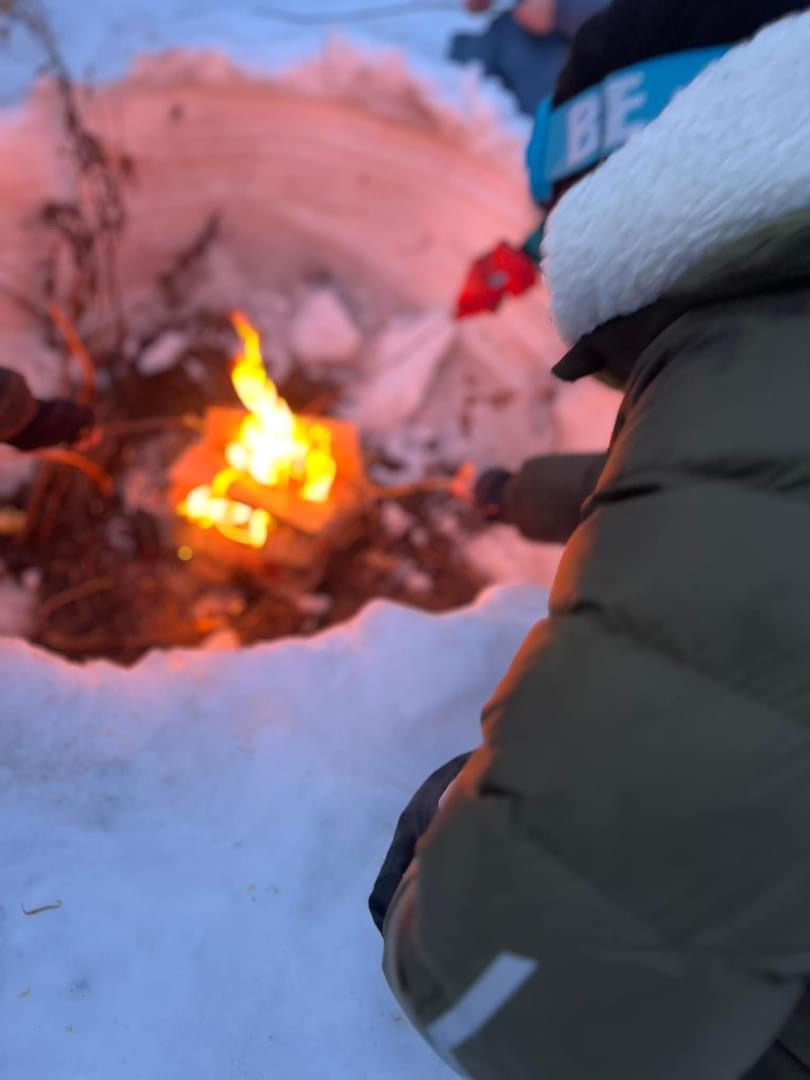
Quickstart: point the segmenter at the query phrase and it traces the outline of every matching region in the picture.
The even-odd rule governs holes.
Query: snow
[[[380,515],[382,526],[388,536],[395,540],[401,539],[410,533],[416,523],[416,519],[397,502],[386,502],[381,505]]]
[[[400,571],[401,580],[410,593],[424,596],[430,594],[435,586],[435,582],[429,573],[421,569],[413,561],[404,561]]]
[[[19,489],[32,481],[36,468],[36,461],[25,455],[11,448],[0,445],[0,498],[13,496]]]
[[[32,630],[37,597],[38,583],[35,578],[32,582],[24,581],[19,584],[10,577],[5,575],[5,569],[0,562],[0,638],[8,636],[27,636]]]
[[[0,651],[3,698],[0,728],[0,938],[0,999],[6,1020],[0,1054],[0,1074],[10,1080],[45,1077],[49,1080],[263,1080],[274,1077],[302,1080],[432,1080],[451,1075],[408,1029],[380,974],[381,943],[366,912],[366,898],[401,810],[416,787],[439,763],[479,742],[478,714],[529,626],[546,611],[543,591],[520,588],[492,591],[472,609],[440,618],[377,603],[352,624],[314,639],[228,652],[153,654],[130,672],[99,662],[80,668],[53,659],[20,642],[7,642]],[[61,904],[33,916],[23,912]]]
[[[293,315],[290,325],[290,346],[297,357],[304,362],[345,364],[353,358],[359,349],[362,341],[360,333],[348,309],[335,290],[329,287],[321,287],[308,292]]]
[[[417,315],[396,317],[373,344],[369,359],[369,379],[363,384],[357,407],[348,414],[365,431],[390,431],[401,427],[417,413],[438,373],[439,366],[453,345],[458,327],[446,310],[434,310]]]
[[[214,631],[205,638],[201,643],[199,647],[206,651],[232,651],[238,649],[241,643],[238,634],[231,628],[226,628]]]
[[[528,582],[544,585],[553,581],[562,553],[562,547],[551,544],[542,544],[526,541],[512,526],[494,525],[474,537],[463,541],[464,556],[471,566],[479,572],[485,580],[507,585]]]
[[[146,376],[152,376],[160,374],[174,367],[180,358],[188,348],[189,343],[187,335],[177,331],[169,330],[158,337],[152,344],[142,351],[136,362],[139,372]]]
[[[365,44],[403,47],[428,68],[443,59],[452,33],[482,26],[480,21],[465,14],[461,3],[448,2],[445,10],[420,10],[416,3],[412,14],[386,15],[381,12],[391,0],[288,0],[285,5],[258,4],[250,0],[234,0],[226,6],[216,0],[166,0],[157,11],[154,0],[117,0],[111,5],[99,0],[78,0],[74,4],[45,0],[41,5],[47,14],[73,75],[93,81],[121,78],[136,55],[147,52],[159,52],[178,45],[223,51],[240,64],[264,71],[296,63],[322,48],[336,29]],[[0,89],[0,106],[20,99],[30,83],[31,75],[41,64],[41,53],[26,35],[16,30],[4,50]],[[381,10],[366,18],[345,18],[359,8]],[[290,18],[272,14],[279,9],[288,11]]]
[[[296,607],[304,614],[317,618],[325,616],[332,609],[334,601],[328,594],[312,593],[314,594],[301,594],[295,598]]]

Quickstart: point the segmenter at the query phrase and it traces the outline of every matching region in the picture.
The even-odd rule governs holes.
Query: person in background
[[[533,115],[541,101],[552,91],[567,56],[571,42],[579,29],[590,17],[606,6],[609,0],[521,0],[512,10],[498,15],[483,34],[458,34],[451,41],[450,58],[461,63],[480,62],[488,74],[498,79],[516,98],[522,111]],[[466,0],[466,8],[472,13],[483,13],[492,8],[492,0]]]
[[[550,105],[539,113],[528,157],[534,197],[549,208],[542,262],[558,327],[573,347],[555,370],[564,381],[597,376],[625,390],[609,452],[602,458],[540,459],[515,476],[493,471],[478,481],[478,497],[491,516],[505,518],[540,540],[569,538],[545,620],[534,629],[483,714],[484,744],[436,771],[404,811],[371,898],[372,915],[385,936],[385,975],[409,1019],[453,1069],[476,1080],[810,1080],[810,576],[806,570],[810,528],[810,5],[796,0],[618,0],[580,29]]]
[[[20,450],[26,451],[79,441],[93,423],[93,413],[91,409],[68,400],[40,401],[33,396],[24,377],[15,371],[0,366],[0,442]]]

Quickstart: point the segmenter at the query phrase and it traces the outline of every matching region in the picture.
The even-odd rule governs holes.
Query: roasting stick
[[[454,490],[455,476],[442,476],[440,477],[428,477],[420,481],[390,487],[370,485],[370,495],[374,501],[398,501],[414,496],[435,493],[443,493],[452,494]]]

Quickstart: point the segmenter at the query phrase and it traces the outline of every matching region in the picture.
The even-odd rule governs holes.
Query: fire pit
[[[447,479],[464,460],[510,465],[554,445],[549,368],[560,349],[537,297],[516,302],[497,316],[458,327],[449,318],[455,291],[470,260],[500,236],[519,239],[531,225],[519,147],[486,110],[454,111],[403,70],[393,79],[389,63],[342,46],[280,79],[252,79],[218,61],[185,54],[145,60],[132,77],[76,99],[101,148],[92,168],[116,166],[122,199],[98,214],[85,197],[109,198],[108,179],[77,172],[74,190],[51,189],[65,150],[52,144],[59,94],[41,88],[26,125],[1,133],[8,176],[4,206],[6,258],[15,265],[15,288],[0,297],[0,351],[21,359],[42,396],[56,395],[94,369],[100,430],[94,447],[83,449],[90,471],[41,462],[1,502],[0,583],[20,594],[18,633],[72,658],[103,656],[129,663],[153,647],[223,647],[320,630],[345,620],[378,596],[440,612],[472,600],[488,579],[470,553],[481,523],[447,496]],[[93,293],[85,307],[72,308],[73,298],[106,276],[104,259],[88,267],[58,227],[69,211],[83,220],[126,223],[120,235],[101,237],[101,256],[115,243],[119,299]],[[60,306],[71,318],[55,325],[47,314]]]

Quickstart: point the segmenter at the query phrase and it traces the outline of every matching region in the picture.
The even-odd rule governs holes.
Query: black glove
[[[493,468],[482,473],[478,478],[475,485],[474,494],[475,504],[487,520],[495,522],[505,520],[506,516],[506,499],[508,486],[514,475],[505,469]]]
[[[466,753],[454,759],[433,773],[419,789],[400,817],[393,840],[372,891],[369,906],[373,920],[381,933],[387,911],[405,873],[413,860],[418,842],[428,829],[437,811],[441,797],[463,769],[472,754]]]
[[[71,443],[77,441],[85,431],[93,425],[94,415],[91,409],[66,400],[56,400],[40,403],[36,413],[31,421],[20,431],[9,440],[9,445],[23,451],[28,451],[64,443]]]

